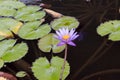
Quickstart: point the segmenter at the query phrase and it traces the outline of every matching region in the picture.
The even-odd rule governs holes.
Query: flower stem
[[[63,76],[66,63],[67,53],[67,45],[66,45],[64,57],[64,64],[63,62],[62,70],[60,76],[60,80],[62,80]]]

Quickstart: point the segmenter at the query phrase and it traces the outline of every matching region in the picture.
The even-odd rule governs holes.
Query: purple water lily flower
[[[58,43],[58,46],[61,46],[65,44],[68,44],[72,46],[76,46],[74,42],[71,41],[75,40],[79,35],[77,33],[76,31],[75,33],[75,29],[68,30],[70,29],[67,28],[62,28],[57,31],[56,32],[55,38],[56,38],[61,41]]]

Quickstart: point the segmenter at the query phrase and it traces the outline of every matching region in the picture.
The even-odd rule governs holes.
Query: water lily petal
[[[66,44],[68,44],[72,46],[76,46],[76,44],[71,41]]]
[[[66,44],[66,43],[61,41],[61,42],[58,43],[57,46],[61,46]]]
[[[71,29],[69,35],[72,36],[75,31],[74,29]]]

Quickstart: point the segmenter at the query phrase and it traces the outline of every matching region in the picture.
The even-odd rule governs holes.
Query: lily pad
[[[65,45],[61,46],[57,46],[57,45],[59,42],[59,40],[55,38],[54,37],[55,34],[51,33],[49,34],[44,37],[40,39],[38,45],[41,51],[42,50],[44,52],[50,52],[52,50],[53,53],[58,53],[64,50],[65,49]]]
[[[116,41],[120,41],[120,20],[112,20],[110,21],[102,23],[99,27],[98,25],[97,32],[98,34],[102,36],[109,35],[108,38],[109,40]]]
[[[15,8],[16,9],[21,8],[27,5],[25,5],[25,4],[19,1],[13,0],[1,0],[0,2],[0,6],[3,7],[3,6],[11,8]]]
[[[1,58],[0,60],[0,68],[1,68],[4,66],[4,62]]]
[[[19,77],[24,77],[28,74],[24,71],[20,71],[16,73],[16,76]]]
[[[0,58],[5,62],[11,62],[21,59],[23,57],[24,57],[28,50],[28,47],[26,43],[19,43],[14,46],[10,46],[12,47],[8,49],[4,52],[4,55]]]
[[[20,27],[23,25],[22,23],[13,19],[10,18],[2,18],[0,19],[0,23],[1,25],[0,25],[0,36],[2,36],[6,38],[7,37],[8,38],[8,37],[13,37],[13,34],[11,33],[14,32],[16,35]],[[11,31],[12,31],[12,32]]]
[[[37,39],[42,37],[48,34],[51,30],[50,26],[48,24],[40,25],[42,22],[39,21],[29,22],[23,25],[23,27],[21,27],[21,29],[19,31],[18,35],[19,35],[21,38],[23,38],[23,39],[29,39],[29,40],[32,40],[32,39]],[[40,25],[40,26],[39,25]]]
[[[12,45],[13,47],[16,42],[16,40],[9,39],[11,40],[4,40],[0,42],[0,58],[3,56],[8,49],[11,49]]]
[[[112,20],[114,21],[109,21],[102,23],[99,27],[98,25],[97,32],[98,34],[102,36],[104,36],[116,31],[120,30],[120,21],[116,20]]]
[[[109,35],[109,40],[116,41],[120,41],[120,30],[115,32],[114,32]]]
[[[6,7],[1,7],[0,5],[0,16],[14,16],[14,15],[16,12],[16,10],[12,8]]]
[[[45,57],[44,58],[40,58],[38,59],[33,63],[32,70],[35,76],[38,80],[59,80],[60,78],[61,69],[63,65],[64,59],[58,57],[54,57],[52,58],[50,64],[49,62]],[[68,63],[69,62],[66,62],[65,69],[63,75],[63,79],[61,80],[66,80],[64,79],[68,76],[70,68],[70,67]]]
[[[16,18],[18,18],[24,15],[29,15],[27,14],[33,13],[41,9],[41,7],[37,6],[25,6],[25,7],[18,9],[16,14]]]
[[[64,16],[58,19],[55,19],[55,20],[51,22],[51,27],[55,30],[57,30],[63,27],[68,27],[69,29],[76,28],[80,25],[79,24],[78,20],[73,17],[68,16]]]
[[[45,15],[45,12],[43,11],[38,11],[40,12],[31,13],[33,14],[29,14],[25,15],[27,14],[17,17],[14,17],[17,19],[23,21],[33,21],[42,19]]]
[[[0,35],[0,40],[2,40],[6,38],[2,36],[1,37]]]

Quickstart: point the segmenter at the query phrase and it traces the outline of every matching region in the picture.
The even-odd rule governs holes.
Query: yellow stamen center
[[[69,39],[71,37],[68,35],[64,35],[62,38],[65,40]]]

